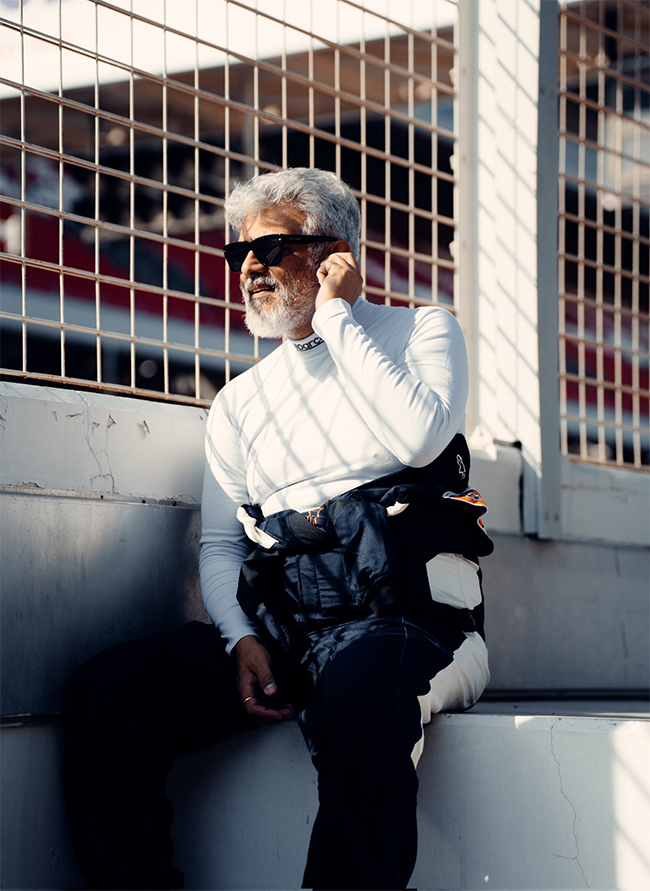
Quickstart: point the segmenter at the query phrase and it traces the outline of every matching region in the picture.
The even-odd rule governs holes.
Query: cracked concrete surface
[[[105,490],[105,483],[110,484],[109,492],[116,493],[115,479],[111,465],[111,461],[109,453],[109,429],[116,424],[110,414],[104,423],[93,419],[93,410],[88,407],[85,417],[86,425],[85,433],[86,441],[93,457],[97,463],[100,472],[90,477],[90,486],[92,490]],[[101,483],[97,487],[97,481]]]
[[[561,719],[559,719],[553,723],[549,729],[550,750],[557,769],[560,793],[569,806],[572,814],[572,834],[575,846],[575,854],[571,856],[555,853],[554,856],[560,858],[574,861],[579,868],[586,888],[590,887],[583,867],[580,861],[580,851],[577,832],[578,814],[574,804],[566,793],[564,786],[560,761],[554,746],[554,730]]]
[[[19,386],[1,383],[0,391],[0,433],[4,438],[0,486],[18,485],[24,480],[33,481],[49,492],[105,493],[112,496],[141,497],[160,500],[177,498],[180,492],[185,493],[188,501],[196,503],[201,499],[203,468],[203,439],[207,410],[188,406],[174,406],[100,394],[88,394],[27,385]]]

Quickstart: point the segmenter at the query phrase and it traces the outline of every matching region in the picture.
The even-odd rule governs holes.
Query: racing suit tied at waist
[[[374,614],[379,616],[406,613],[453,622],[466,631],[482,631],[482,605],[472,611],[433,601],[425,564],[439,553],[459,554],[475,562],[494,550],[481,519],[488,509],[477,491],[469,488],[470,455],[465,438],[458,433],[440,456],[424,468],[407,468],[345,492],[306,514],[287,509],[265,517],[258,505],[243,505],[237,513],[255,547],[242,564],[237,597],[245,613],[265,637],[269,636],[285,650],[301,657],[309,646],[309,632]]]

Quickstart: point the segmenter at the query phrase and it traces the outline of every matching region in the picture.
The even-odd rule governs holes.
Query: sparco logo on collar
[[[466,469],[461,455],[457,454],[456,458],[458,466],[458,471],[461,479],[465,479],[466,475]]]
[[[321,338],[317,336],[312,340],[305,343],[294,343],[295,348],[300,351],[307,351],[312,349],[324,342]]]

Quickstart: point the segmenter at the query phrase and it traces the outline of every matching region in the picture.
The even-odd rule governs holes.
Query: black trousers
[[[183,887],[183,873],[172,864],[173,846],[169,832],[174,808],[165,795],[165,782],[174,760],[254,728],[242,707],[235,681],[235,664],[213,626],[193,621],[178,632],[121,644],[97,655],[78,670],[70,685],[65,716],[64,776],[72,841],[87,888],[122,889],[167,889]],[[318,772],[319,811],[313,828],[303,887],[338,889],[405,889],[415,864],[417,848],[416,808],[417,778],[411,754],[422,733],[418,696],[428,692],[430,679],[450,661],[458,633],[441,635],[400,618],[382,619],[370,618],[318,633],[309,662],[318,679],[316,690],[297,718]],[[282,693],[291,695],[291,678],[276,677]]]

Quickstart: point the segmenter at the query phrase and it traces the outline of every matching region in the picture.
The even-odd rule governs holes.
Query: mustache
[[[260,287],[261,286],[274,290],[277,288],[277,282],[271,276],[262,274],[248,278],[242,286],[242,290],[244,290],[246,294],[250,295],[251,291]]]

